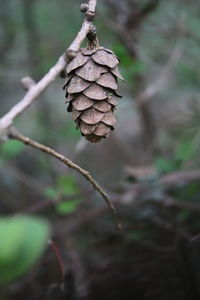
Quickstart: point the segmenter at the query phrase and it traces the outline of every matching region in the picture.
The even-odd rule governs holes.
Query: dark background
[[[52,225],[55,240],[63,258],[66,272],[65,291],[61,292],[59,286],[60,276],[54,255],[49,248],[41,261],[26,277],[19,280],[8,288],[8,299],[121,299],[200,299],[200,263],[199,259],[200,249],[198,236],[200,231],[200,181],[199,151],[200,147],[200,20],[200,4],[198,0],[103,0],[98,2],[98,12],[95,20],[101,45],[112,49],[121,59],[121,71],[126,81],[119,84],[119,90],[123,97],[118,104],[116,129],[109,138],[97,144],[87,143],[76,129],[64,102],[63,79],[58,78],[22,116],[18,118],[15,125],[22,133],[56,149],[89,171],[107,191],[116,205],[123,227],[123,233],[115,232],[112,218],[104,202],[92,189],[88,182],[74,171],[47,155],[12,140],[0,145],[0,212],[5,215],[25,212],[45,216]],[[19,83],[22,76],[30,75],[37,81],[45,74],[67,48],[79,30],[83,19],[79,9],[80,1],[64,0],[0,0],[0,69],[1,117],[25,94]]]

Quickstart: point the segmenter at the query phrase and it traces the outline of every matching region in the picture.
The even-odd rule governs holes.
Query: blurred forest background
[[[110,299],[177,299],[200,299],[200,166],[200,2],[196,0],[99,0],[95,21],[101,45],[113,50],[121,59],[121,71],[126,81],[120,84],[120,92],[123,96],[118,105],[116,129],[109,138],[97,144],[88,143],[80,134],[66,109],[63,87],[64,80],[60,77],[45,91],[37,102],[22,116],[17,119],[16,126],[23,134],[52,147],[88,170],[107,191],[117,208],[123,227],[123,233],[115,232],[112,218],[105,203],[91,188],[88,182],[78,174],[53,158],[23,145],[16,141],[9,141],[0,145],[0,213],[4,215],[20,213],[29,213],[43,216],[51,222],[55,239],[64,261],[66,277],[64,295],[59,288],[59,272],[53,252],[49,249],[36,267],[26,276],[9,287],[7,299]],[[19,83],[22,77],[29,75],[37,81],[47,72],[69,45],[79,30],[83,17],[80,12],[80,1],[68,0],[0,0],[0,73],[1,117],[25,94]]]

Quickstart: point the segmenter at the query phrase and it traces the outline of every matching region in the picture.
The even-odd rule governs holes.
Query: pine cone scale
[[[92,106],[95,108],[95,109],[105,113],[106,112],[110,111],[112,107],[107,101],[99,101],[97,102]]]
[[[104,74],[98,79],[97,84],[99,84],[101,86],[115,90],[118,88],[117,81],[115,77],[109,72]]]
[[[95,83],[93,83],[93,84],[89,86],[86,90],[83,91],[84,95],[91,99],[98,100],[103,100],[107,98],[107,94],[103,87],[100,86]]]
[[[104,50],[99,50],[99,51],[95,53],[92,57],[93,60],[97,63],[101,65],[104,65],[109,67],[110,68],[115,68],[116,66],[119,62],[119,61],[113,54],[109,53]]]
[[[95,103],[92,100],[81,94],[82,95],[80,95],[76,98],[74,100],[72,104],[75,109],[79,111],[85,110],[86,109],[92,106]]]
[[[67,66],[66,70],[68,74],[77,68],[83,66],[90,58],[89,56],[85,56],[80,52],[79,52],[76,57],[76,58],[71,61]]]
[[[79,93],[83,91],[89,87],[90,85],[90,83],[79,77],[75,75],[69,82],[68,84],[67,91],[67,92],[71,94],[74,93]]]
[[[85,80],[90,81],[94,81],[98,80],[103,72],[107,72],[107,69],[104,67],[98,65],[91,60],[89,60],[82,68],[78,68],[76,72],[77,75]]]
[[[96,110],[97,109],[92,108],[90,109],[89,109],[85,111],[81,114],[80,119],[83,121],[87,124],[89,124],[93,125],[99,123],[104,116],[104,113],[101,112]]]
[[[98,125],[91,125],[91,124],[89,125],[85,123],[82,121],[80,123],[80,128],[81,132],[85,135],[89,135],[93,133],[95,130],[97,126]]]
[[[95,128],[94,134],[101,137],[102,136],[106,136],[110,131],[110,127],[106,125],[103,123],[99,123],[99,124],[96,129]]]

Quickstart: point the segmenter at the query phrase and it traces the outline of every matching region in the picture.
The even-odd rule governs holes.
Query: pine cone
[[[114,130],[114,126],[116,122],[114,115],[114,111],[117,104],[114,96],[121,97],[117,92],[118,83],[117,78],[123,79],[118,68],[119,60],[112,51],[111,51],[101,47],[97,49],[82,48],[77,55],[68,65],[66,70],[68,75],[67,80],[63,88],[66,89],[66,95],[68,106],[67,110],[72,113],[72,115],[83,136],[88,140],[92,142],[97,142],[108,136],[111,130]]]

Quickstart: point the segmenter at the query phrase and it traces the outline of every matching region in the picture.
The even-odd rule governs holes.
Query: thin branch
[[[171,187],[180,185],[181,186],[188,184],[195,181],[199,181],[200,179],[200,171],[198,168],[197,170],[183,171],[179,171],[170,173],[161,177],[160,182],[166,186],[167,187]]]
[[[77,171],[85,177],[91,184],[94,188],[102,197],[106,202],[108,206],[114,217],[115,223],[118,230],[120,230],[121,226],[118,220],[118,218],[116,210],[114,206],[110,200],[109,197],[101,187],[95,180],[88,171],[82,168],[81,167],[70,160],[63,155],[57,152],[53,149],[37,142],[23,135],[18,132],[13,127],[9,132],[9,136],[11,139],[15,139],[20,141],[26,145],[27,145],[42,151],[56,158],[62,162],[70,168],[71,168]]]
[[[67,56],[70,58],[76,55],[76,54],[79,50],[82,43],[85,39],[90,31],[90,29],[93,24],[93,20],[95,16],[96,10],[97,0],[89,0],[87,7],[87,9],[85,12],[85,18],[81,28],[79,32],[74,40],[70,46],[67,50]]]
[[[164,88],[165,88],[171,74],[171,72],[173,68],[176,64],[182,55],[183,50],[182,45],[181,46],[178,42],[177,44],[174,48],[168,62],[161,72],[156,80],[145,88],[135,99],[136,102],[140,105],[150,100],[151,99],[159,92]]]
[[[54,81],[57,76],[65,67],[66,63],[64,56],[64,55],[59,58],[57,62],[41,80],[36,84],[30,88],[26,94],[22,99],[22,100],[12,107],[9,112],[0,119],[0,131],[4,131],[5,130],[10,126],[11,126],[15,118],[17,117],[24,112],[24,110],[30,106],[34,101],[47,87],[50,83]]]
[[[50,239],[49,238],[48,243],[55,255],[56,259],[56,260],[60,274],[61,287],[64,283],[64,281],[65,271],[64,262],[62,256],[58,247],[54,241]]]

